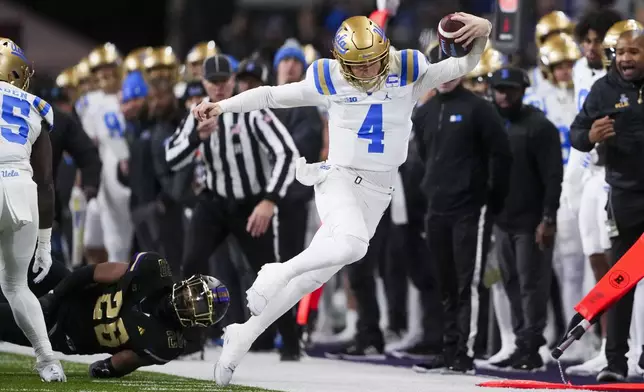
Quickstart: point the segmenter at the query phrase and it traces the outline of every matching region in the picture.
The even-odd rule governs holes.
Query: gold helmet
[[[147,54],[143,61],[143,67],[148,77],[153,78],[160,77],[169,79],[174,82],[178,79],[179,69],[179,62],[171,46],[163,46],[161,47],[157,47],[152,51]]]
[[[86,80],[90,78],[91,76],[91,72],[90,70],[88,58],[83,58],[75,67],[75,77],[78,83]]]
[[[198,66],[202,66],[203,61],[207,58],[221,53],[213,40],[198,43],[190,50],[186,57],[186,63],[191,64],[198,63]]]
[[[553,71],[553,67],[563,62],[567,61],[573,63],[580,59],[582,55],[578,46],[572,36],[563,33],[549,36],[539,49],[539,64],[542,71],[550,82],[564,88],[568,88],[572,87],[572,80],[564,84],[558,83],[555,79]]]
[[[631,31],[640,31],[644,30],[644,25],[633,19],[628,19],[616,23],[607,31],[602,44],[604,50],[603,61],[605,67],[608,68],[615,57],[615,49],[620,36],[625,33]]]
[[[541,18],[536,25],[535,37],[537,49],[541,46],[549,35],[560,32],[564,32],[573,35],[574,24],[566,14],[561,11],[552,11]]]
[[[57,87],[62,88],[76,88],[77,84],[78,84],[76,76],[76,72],[75,67],[71,67],[62,71],[57,77],[55,81]]]
[[[303,47],[303,50],[307,64],[311,64],[320,57],[319,54],[315,48],[310,44],[308,44]]]
[[[127,54],[123,62],[124,74],[128,74],[135,71],[142,71],[144,68],[143,64],[144,60],[148,55],[152,53],[154,49],[151,47],[142,47],[133,50]]]
[[[115,66],[120,66],[122,60],[121,55],[114,44],[108,42],[94,49],[88,56],[88,63],[89,67],[92,72],[98,68],[104,66],[114,65]]]
[[[333,45],[333,53],[335,58],[341,66],[341,71],[346,80],[356,88],[365,91],[379,87],[388,73],[390,63],[389,58],[390,42],[381,27],[365,16],[355,16],[345,20],[335,34]],[[359,66],[370,65],[377,62],[381,64],[379,72],[373,77],[364,78],[356,76],[351,70],[351,66]]]
[[[11,40],[7,38],[0,37],[0,81],[6,82],[24,90],[28,89],[30,80],[34,72],[22,49]]]

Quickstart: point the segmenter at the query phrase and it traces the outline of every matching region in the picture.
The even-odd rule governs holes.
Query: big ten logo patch
[[[616,289],[623,289],[627,287],[630,282],[630,276],[625,271],[619,270],[615,270],[610,273],[609,278],[609,282],[612,287]]]

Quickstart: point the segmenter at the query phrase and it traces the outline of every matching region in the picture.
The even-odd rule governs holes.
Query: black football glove
[[[107,359],[94,362],[89,367],[89,376],[92,378],[115,378],[120,376],[114,368],[111,362],[111,358],[107,358]]]

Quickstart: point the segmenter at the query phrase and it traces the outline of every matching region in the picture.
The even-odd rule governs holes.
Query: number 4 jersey
[[[52,129],[54,124],[53,110],[49,104],[40,98],[10,84],[5,82],[0,82],[1,93],[0,98],[0,130],[1,134],[0,141],[0,164],[4,167],[9,166],[13,168],[26,170],[32,174],[30,161],[32,146],[39,136],[45,123],[47,129]]]
[[[329,131],[329,163],[361,170],[382,171],[393,171],[406,160],[410,134],[412,126],[411,115],[418,99],[431,89],[469,73],[477,64],[487,41],[478,37],[471,52],[463,58],[449,58],[435,64],[430,64],[425,56],[417,50],[390,51],[389,62],[390,67],[379,90],[367,93],[357,89],[346,81],[339,61],[321,58],[310,65],[303,81],[275,87],[258,87],[218,103],[224,112],[246,112],[263,108],[281,108],[301,106],[321,106],[328,109]]]
[[[132,350],[140,356],[154,363],[165,363],[178,357],[183,351],[184,341],[178,321],[173,320],[173,315],[166,315],[161,309],[168,309],[162,303],[171,293],[173,282],[170,268],[165,259],[154,260],[138,257],[131,262],[127,272],[117,283],[108,286],[102,285],[91,286],[72,298],[64,298],[58,317],[59,333],[64,333],[68,350],[63,352],[67,354],[84,354],[107,353],[113,354],[126,349]]]

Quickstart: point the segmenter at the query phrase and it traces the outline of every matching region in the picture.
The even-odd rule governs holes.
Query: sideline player
[[[136,254],[130,263],[117,262],[86,266],[72,272],[58,284],[51,294],[40,298],[54,349],[66,354],[88,354],[107,353],[113,355],[109,358],[95,362],[89,367],[90,377],[101,378],[121,377],[143,366],[167,363],[182,354],[185,344],[182,329],[192,327],[208,327],[218,322],[226,313],[229,303],[228,289],[214,277],[197,275],[174,285],[168,261],[152,251]],[[13,322],[7,306],[0,304],[0,340],[16,344],[28,346],[29,342]]]
[[[126,123],[120,108],[119,96],[121,73],[121,55],[113,44],[106,44],[90,52],[88,58],[90,69],[98,82],[100,91],[93,94],[81,119],[84,129],[97,144],[102,163],[101,185],[97,197],[89,201],[86,208],[86,219],[84,237],[87,258],[90,263],[122,261],[129,259],[133,234],[133,225],[131,221],[129,205],[131,190],[120,183],[117,177],[119,162],[129,158],[129,149],[124,137]],[[104,249],[107,253],[106,259]]]
[[[226,331],[224,349],[215,369],[215,378],[218,384],[228,385],[236,367],[255,339],[275,320],[305,295],[318,288],[344,266],[360,259],[366,254],[369,241],[389,204],[398,167],[406,160],[411,127],[411,114],[417,100],[430,89],[468,73],[477,65],[491,29],[490,21],[469,14],[458,13],[452,17],[466,25],[455,34],[457,43],[474,44],[471,53],[462,58],[451,58],[436,64],[429,64],[423,54],[416,50],[393,51],[383,30],[367,17],[359,16],[346,19],[336,33],[333,44],[335,60],[319,59],[309,67],[305,80],[277,87],[260,87],[216,103],[202,103],[194,109],[195,118],[204,123],[216,122],[219,114],[226,112],[246,112],[268,107],[275,108],[324,105],[328,107],[330,143],[328,162],[308,164],[300,158],[297,165],[297,178],[302,184],[315,187],[317,209],[323,224],[306,250],[285,263],[271,263],[264,265],[252,287],[247,291],[248,307],[255,316],[245,323],[229,325]]]
[[[36,368],[42,380],[48,382],[65,382],[66,378],[59,360],[55,360],[42,312],[37,299],[28,286],[28,267],[36,249],[34,269],[41,268],[42,272],[36,279],[44,277],[51,266],[51,231],[54,215],[54,193],[51,162],[51,146],[48,132],[52,129],[54,120],[51,106],[40,98],[26,92],[33,72],[21,48],[9,39],[0,38],[0,98],[2,102],[0,109],[0,147],[0,189],[0,287],[10,306],[10,312],[16,320],[16,324],[34,349],[37,360]],[[0,324],[5,324],[5,319],[1,318]]]

